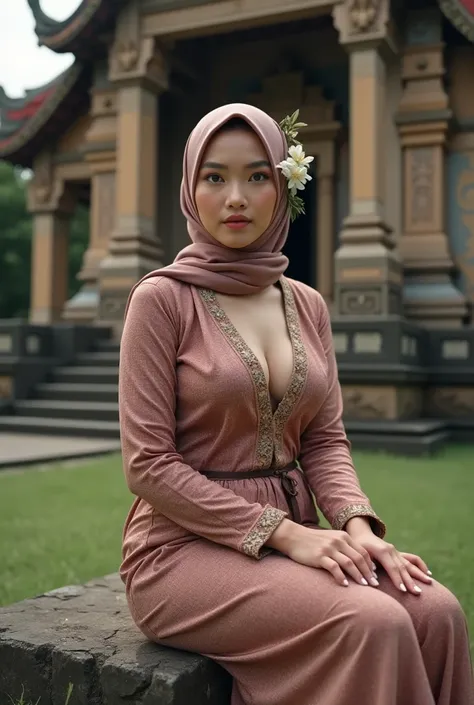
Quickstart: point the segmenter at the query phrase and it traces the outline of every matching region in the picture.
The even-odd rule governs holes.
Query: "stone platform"
[[[16,467],[50,462],[84,458],[120,451],[120,442],[109,439],[101,439],[55,436],[34,434],[0,433],[0,469]]]
[[[229,705],[231,680],[228,674],[211,660],[197,655],[158,646],[146,640],[132,622],[126,602],[122,583],[116,574],[78,586],[70,586],[0,609],[0,705],[11,705],[23,696],[26,703],[36,703],[40,697],[40,705],[64,705],[69,682],[74,686],[69,705]]]

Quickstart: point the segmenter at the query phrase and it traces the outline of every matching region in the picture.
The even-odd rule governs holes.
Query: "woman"
[[[173,264],[148,275],[131,292],[122,341],[120,377],[120,410],[124,466],[129,488],[137,496],[124,529],[122,574],[133,619],[146,636],[159,643],[208,655],[234,676],[232,705],[473,705],[472,671],[464,616],[454,596],[433,580],[421,558],[400,552],[383,539],[385,528],[359,486],[341,419],[342,405],[327,309],[320,295],[308,286],[283,277],[288,262],[281,252],[289,230],[289,205],[298,211],[295,191],[306,183],[308,158],[297,149],[289,161],[286,134],[268,115],[251,106],[234,103],[210,112],[193,129],[185,149],[181,204],[193,244],[181,251]],[[321,531],[311,492],[333,528]]]

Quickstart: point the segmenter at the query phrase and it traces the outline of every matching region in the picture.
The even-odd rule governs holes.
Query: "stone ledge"
[[[82,585],[65,587],[0,609],[0,705],[11,705],[10,698],[19,699],[23,691],[25,701],[35,703],[40,698],[40,705],[64,705],[69,682],[75,687],[68,705],[228,705],[230,701],[231,680],[228,674],[211,660],[194,654],[158,646],[146,640],[133,623],[129,614],[122,583],[118,575],[114,574]]]

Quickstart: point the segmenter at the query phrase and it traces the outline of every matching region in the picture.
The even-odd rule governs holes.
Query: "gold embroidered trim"
[[[359,504],[352,504],[354,505],[349,505],[337,513],[332,522],[332,528],[335,530],[343,530],[348,521],[352,518],[359,516],[363,517],[364,516],[370,518],[371,527],[375,534],[381,538],[385,537],[386,530],[386,526],[369,505]]]
[[[256,456],[257,468],[267,468],[272,464],[274,448],[273,431],[273,413],[266,379],[262,368],[256,356],[243,339],[220,305],[215,292],[209,289],[199,289],[199,292],[209,311],[233,347],[248,367],[256,390],[259,422]]]
[[[249,556],[254,558],[259,559],[270,553],[272,549],[266,547],[263,550],[262,547],[281,522],[288,514],[282,510],[266,505],[265,509],[257,522],[247,535],[244,540],[241,547],[242,551]]]
[[[286,319],[293,349],[293,370],[289,386],[274,415],[275,457],[277,466],[286,462],[283,456],[283,434],[285,425],[292,413],[303,392],[307,378],[308,364],[306,351],[303,343],[299,320],[292,289],[285,277],[280,278],[284,298]]]

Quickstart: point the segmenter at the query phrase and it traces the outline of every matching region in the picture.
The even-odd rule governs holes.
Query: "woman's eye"
[[[222,177],[218,174],[209,174],[206,178],[206,180],[212,183],[219,183],[221,180],[222,182]]]
[[[252,175],[251,180],[259,182],[265,181],[269,179],[268,175],[262,172],[259,172]]]

